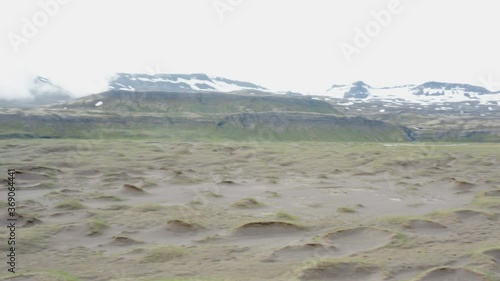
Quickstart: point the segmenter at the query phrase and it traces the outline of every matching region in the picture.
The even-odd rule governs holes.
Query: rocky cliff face
[[[52,114],[46,112],[35,111],[31,112],[3,114],[0,118],[0,127],[5,128],[0,134],[0,138],[22,137],[29,138],[85,138],[92,137],[113,138],[141,136],[162,137],[175,137],[171,134],[190,134],[195,141],[203,135],[211,138],[222,139],[272,141],[379,141],[405,141],[409,140],[404,128],[388,123],[353,117],[340,117],[332,115],[303,113],[272,112],[264,113],[250,113],[197,117],[167,116],[145,113],[134,115],[123,115],[112,113],[100,113],[83,111]]]

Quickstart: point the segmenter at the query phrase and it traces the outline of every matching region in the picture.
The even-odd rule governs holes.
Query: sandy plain
[[[7,168],[16,169],[18,212],[18,275],[7,274],[5,261],[0,264],[0,280],[18,281],[65,280],[166,280],[173,281],[196,280],[243,280],[430,281],[500,281],[500,144],[413,143],[409,144],[308,142],[168,142],[153,140],[52,140],[0,140],[1,165],[7,179]],[[5,199],[1,202],[0,221],[5,222],[7,218]],[[0,191],[4,199],[7,186],[5,179]],[[8,232],[3,226],[0,234],[4,241]],[[2,241],[2,254],[8,245]]]

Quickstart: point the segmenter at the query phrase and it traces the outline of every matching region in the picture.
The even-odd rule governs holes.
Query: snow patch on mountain
[[[375,88],[361,81],[357,81],[350,85],[334,85],[322,95],[333,98],[363,101],[379,100],[394,103],[402,102],[407,103],[432,104],[450,102],[478,101],[482,104],[486,104],[492,102],[500,102],[500,92],[491,92],[483,87],[465,84],[434,82],[429,82],[419,85],[407,85],[391,87]]]
[[[109,86],[110,89],[116,89],[130,91],[161,91],[198,92],[229,92],[243,90],[255,90],[266,91],[267,89],[252,83],[228,79],[221,77],[214,77],[203,74],[156,74],[152,75],[146,74],[136,74],[120,73],[111,79]]]

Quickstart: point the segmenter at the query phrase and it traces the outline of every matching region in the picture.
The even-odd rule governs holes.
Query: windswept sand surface
[[[4,261],[0,265],[0,280],[21,281],[62,280],[229,280],[284,280],[387,281],[500,281],[500,144],[424,144],[417,145],[301,142],[295,143],[218,142],[208,143],[170,143],[165,141],[85,140],[0,140],[1,165],[7,179],[7,168],[17,169],[18,205],[18,277],[7,274]],[[6,222],[5,202],[1,202],[0,220]],[[6,237],[6,228],[2,227],[0,235]],[[0,191],[6,195],[6,181]],[[6,250],[6,243],[2,242],[1,251]]]

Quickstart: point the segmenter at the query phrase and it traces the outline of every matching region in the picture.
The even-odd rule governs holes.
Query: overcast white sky
[[[498,0],[337,0],[84,0],[71,0],[66,4],[57,4],[60,9],[49,16],[48,22],[23,43],[18,43],[18,53],[11,42],[14,34],[23,38],[24,17],[33,24],[33,16],[43,23],[43,7],[39,4],[58,0],[0,0],[0,96],[11,96],[25,93],[25,80],[34,75],[44,76],[80,95],[97,92],[105,88],[104,78],[115,72],[203,73],[256,83],[272,89],[317,92],[324,91],[333,84],[344,84],[362,80],[374,86],[385,86],[422,83],[429,80],[481,84],[481,78],[500,82],[500,37],[498,30],[500,23]],[[363,30],[368,26],[377,33],[372,13],[387,8],[391,1],[399,2],[398,12],[392,14],[390,22],[370,39],[370,43],[353,54],[349,64],[340,47],[343,42],[355,47],[356,28]],[[225,12],[223,21],[214,8],[214,3],[233,5],[233,10]]]

